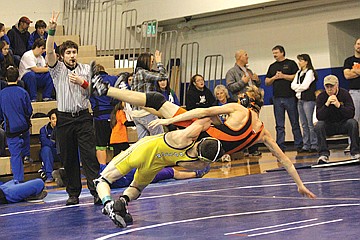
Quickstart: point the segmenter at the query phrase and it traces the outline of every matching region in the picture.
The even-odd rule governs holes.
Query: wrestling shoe
[[[115,201],[114,207],[114,211],[115,211],[121,215],[124,219],[127,224],[131,224],[133,221],[133,219],[131,215],[128,211],[127,206],[128,204],[125,198],[121,196],[120,196],[118,200]]]
[[[25,199],[25,201],[30,202],[39,202],[43,200],[47,195],[47,191],[43,190],[43,191],[36,195],[30,196],[29,197]]]
[[[124,218],[125,214],[124,213],[122,217],[120,214],[120,213],[114,210],[114,206],[115,202],[112,200],[105,203],[105,204],[103,208],[102,207],[102,212],[103,214],[108,216],[116,225],[122,228],[124,228],[127,226],[125,221]]]
[[[207,165],[204,169],[200,170],[197,170],[195,171],[196,175],[197,178],[201,178],[205,175],[210,171],[210,165]]]
[[[329,163],[329,157],[325,155],[323,155],[319,157],[317,161],[317,164],[325,164]]]
[[[354,154],[356,155],[351,155],[351,159],[354,160],[360,160],[360,154]]]
[[[96,62],[94,61],[93,60],[90,64],[90,73],[91,79],[89,84],[89,88],[90,94],[92,94],[95,96],[103,96],[107,94],[110,84],[106,82],[103,81],[103,79],[96,70]]]

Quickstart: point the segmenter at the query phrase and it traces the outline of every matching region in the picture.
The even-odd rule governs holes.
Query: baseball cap
[[[32,23],[32,22],[28,17],[24,16],[20,18],[19,21],[20,22],[24,22],[28,24]]]
[[[325,77],[324,80],[324,86],[327,84],[334,85],[338,83],[338,78],[334,75],[329,75]]]

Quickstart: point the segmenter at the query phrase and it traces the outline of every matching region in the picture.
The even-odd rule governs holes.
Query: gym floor
[[[280,166],[270,152],[264,152],[261,157],[247,157],[229,162],[213,164],[210,172],[201,179],[171,180],[149,185],[139,199],[129,204],[129,210],[134,219],[134,223],[123,229],[116,227],[108,217],[101,214],[101,206],[93,206],[93,199],[85,187],[80,198],[80,204],[75,206],[65,206],[67,195],[64,188],[58,188],[53,184],[47,185],[48,195],[41,203],[24,202],[16,204],[0,205],[1,239],[134,239],[247,239],[310,239],[359,239],[360,191],[359,164],[349,164],[318,168],[305,168],[316,163],[317,154],[298,154],[293,151],[285,152],[295,164],[302,179],[308,188],[318,196],[316,200],[307,199],[298,194],[296,186],[288,174]],[[343,148],[332,150],[330,158],[332,162],[348,160],[349,156],[343,154]],[[123,189],[112,190],[113,196],[119,196]]]

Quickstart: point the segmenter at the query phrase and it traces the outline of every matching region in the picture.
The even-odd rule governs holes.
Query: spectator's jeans
[[[298,100],[298,110],[303,132],[303,149],[307,150],[312,149],[317,149],[317,139],[316,134],[314,130],[313,120],[313,116],[314,110],[316,103],[315,101],[310,101]]]
[[[23,76],[22,79],[25,83],[27,91],[29,92],[30,98],[33,101],[37,99],[37,89],[39,88],[43,88],[42,98],[51,98],[54,87],[52,79],[49,72],[43,73],[36,73],[32,71],[30,71]]]
[[[315,131],[317,135],[318,143],[318,150],[320,155],[329,156],[330,154],[326,140],[326,137],[338,134],[348,134],[351,140],[350,151],[351,155],[359,154],[359,131],[358,122],[354,119],[349,119],[340,122],[330,123],[323,121],[318,121],[315,126]]]
[[[152,114],[147,115],[142,117],[133,117],[133,120],[136,126],[138,137],[138,139],[140,139],[146,136],[155,135],[160,134],[164,132],[163,128],[161,125],[156,127],[157,128],[149,128],[148,125],[152,120],[154,120],[158,119],[158,117]]]
[[[295,97],[285,98],[278,97],[274,97],[273,100],[275,120],[276,122],[276,141],[280,148],[284,151],[285,149],[285,111],[287,111],[290,122],[292,127],[292,131],[294,139],[294,143],[295,147],[300,148],[302,147],[302,137],[300,128],[299,123],[299,116],[297,108],[297,100]]]

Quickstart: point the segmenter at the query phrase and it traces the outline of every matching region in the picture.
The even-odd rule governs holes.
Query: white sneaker
[[[350,152],[350,143],[344,150],[344,152],[345,154]]]
[[[329,163],[329,157],[325,155],[323,155],[319,157],[317,161],[317,164],[324,164]]]
[[[359,161],[360,157],[360,154],[354,154],[356,155],[351,155],[351,159],[355,159],[354,160],[358,159]]]

